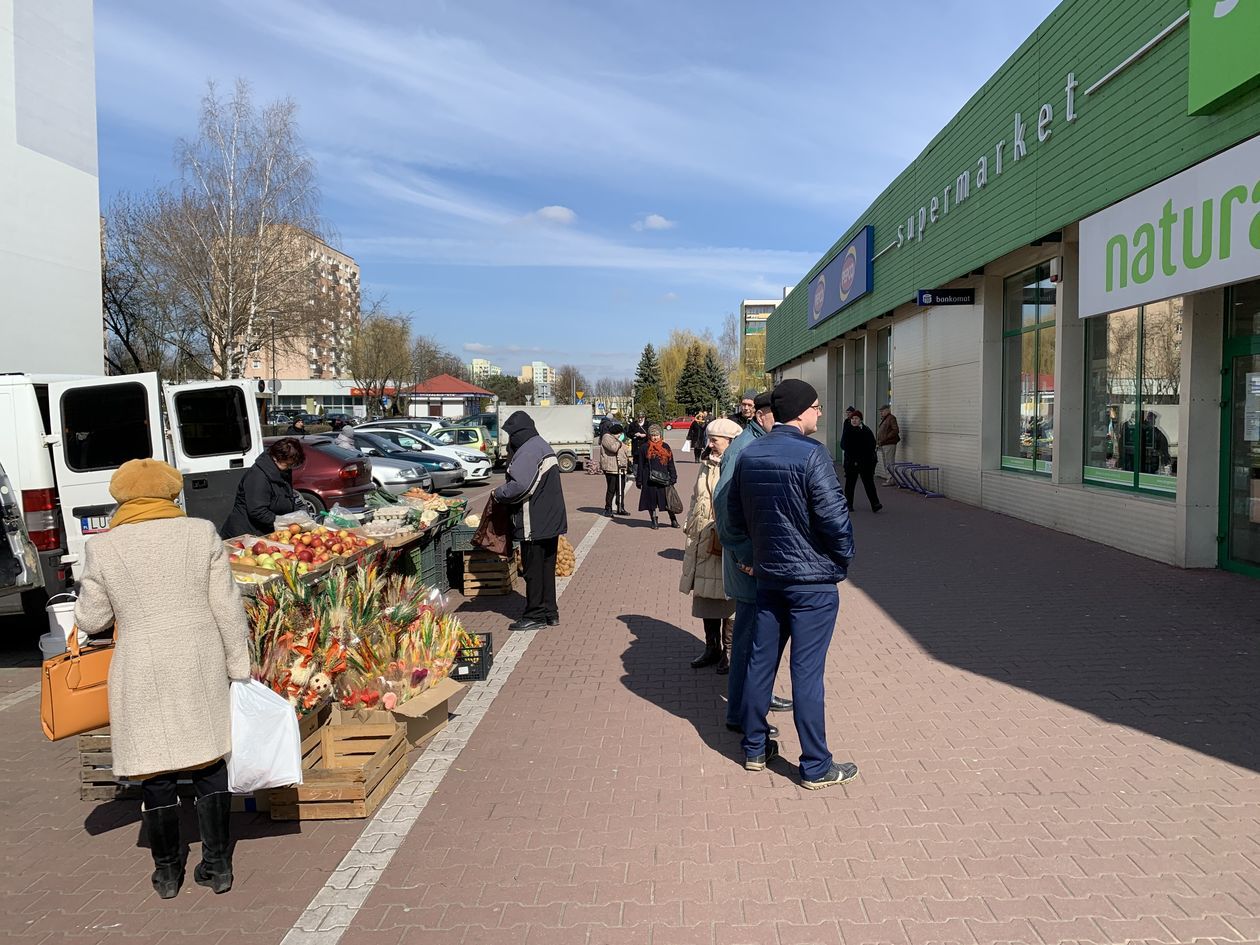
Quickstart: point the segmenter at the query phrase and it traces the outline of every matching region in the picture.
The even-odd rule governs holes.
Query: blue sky
[[[228,88],[238,76],[249,80],[260,103],[288,95],[298,101],[304,140],[318,163],[325,215],[361,268],[364,287],[411,316],[416,327],[468,358],[481,354],[514,371],[525,360],[580,364],[591,376],[631,374],[643,344],[663,340],[673,326],[720,332],[722,317],[747,297],[776,297],[792,286],[1055,6],[1054,0],[906,0],[780,3],[639,0],[618,4],[572,0],[361,0],[331,4],[318,0],[96,0],[97,70],[102,199],[172,179],[175,138],[192,135],[208,78]]]

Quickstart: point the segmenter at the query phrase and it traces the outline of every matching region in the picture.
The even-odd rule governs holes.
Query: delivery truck
[[[533,419],[539,433],[551,446],[556,454],[559,468],[563,472],[571,472],[590,461],[593,440],[592,409],[589,405],[559,406],[506,405],[500,404],[497,409],[497,454],[500,462],[506,462],[508,457],[508,437],[503,431],[503,424],[514,412],[523,411]]]

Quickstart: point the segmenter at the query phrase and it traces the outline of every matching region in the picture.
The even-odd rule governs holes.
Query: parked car
[[[15,593],[22,593],[35,590],[43,586],[43,578],[38,551],[30,539],[24,516],[3,466],[0,464],[0,598]]]
[[[301,437],[306,458],[305,463],[293,470],[293,485],[313,513],[322,513],[336,504],[355,511],[365,508],[367,495],[375,489],[372,478],[372,463],[358,453],[336,446],[330,437],[319,435]],[[268,446],[281,437],[268,437],[263,442]]]
[[[399,495],[414,487],[419,487],[428,491],[433,489],[432,475],[426,467],[399,455],[376,452],[368,456],[360,452],[370,464],[372,484],[377,488],[383,489],[395,495]]]
[[[454,457],[434,452],[405,450],[373,431],[357,427],[350,434],[357,449],[369,457],[382,456],[405,461],[424,468],[431,475],[433,488],[439,490],[452,488],[463,484],[466,475],[461,465]]]
[[[378,436],[388,440],[401,449],[451,456],[459,462],[465,473],[465,480],[469,482],[488,480],[491,472],[491,463],[488,456],[476,449],[445,444],[426,434],[413,430],[395,430],[380,428],[373,431]]]
[[[686,416],[680,417],[667,421],[662,425],[667,429],[671,430],[684,429],[688,429],[696,418],[690,414]]]
[[[288,413],[276,411],[278,412],[268,412],[265,422],[272,425],[289,424],[293,419]]]
[[[494,452],[494,440],[492,435],[486,427],[478,425],[474,426],[461,426],[442,427],[429,434],[432,438],[444,446],[459,446],[471,450],[477,450],[483,453],[488,458],[492,457]]]
[[[350,414],[344,413],[328,413],[323,415],[323,421],[331,426],[333,430],[339,430],[348,425],[352,426],[358,424],[358,418]]]
[[[482,426],[489,432],[492,445],[492,456],[494,446],[497,442],[499,433],[497,412],[483,412],[464,417],[453,422],[452,426],[462,427],[471,426]]]
[[[399,417],[397,418],[383,418],[370,421],[357,425],[365,429],[384,428],[407,429],[414,429],[426,434],[445,425],[449,422],[446,418],[426,417]]]

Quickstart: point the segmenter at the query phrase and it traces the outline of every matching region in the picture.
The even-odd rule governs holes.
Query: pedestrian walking
[[[730,620],[736,607],[723,590],[722,547],[716,531],[713,502],[714,492],[721,473],[719,459],[733,440],[742,432],[733,421],[723,418],[708,425],[708,447],[693,491],[685,529],[687,540],[684,556],[680,592],[692,595],[692,616],[702,620],[705,633],[705,651],[689,664],[696,670],[717,664],[720,672],[730,667],[724,644],[730,633]]]
[[[855,411],[848,420],[844,442],[845,497],[849,507],[853,508],[854,487],[860,477],[874,513],[882,509],[874,481],[874,473],[877,461],[876,436],[864,423],[861,411]]]
[[[839,609],[838,583],[844,580],[854,552],[851,523],[831,458],[824,446],[809,437],[816,432],[822,410],[815,388],[803,381],[791,378],[776,387],[772,395],[773,431],[748,445],[739,457],[726,499],[735,542],[752,541],[753,572],[757,580],[756,618],[742,710],[746,770],[761,771],[778,753],[778,744],[768,736],[767,716],[778,659],[788,640],[792,642],[790,661],[795,722],[801,746],[800,769],[803,787],[817,789],[849,781],[858,774],[854,763],[835,763],[826,741],[824,678],[826,658]]]
[[[721,474],[714,494],[715,524],[723,549],[723,579],[725,595],[735,600],[735,612],[729,639],[725,641],[725,654],[729,669],[726,725],[729,730],[743,734],[742,706],[756,613],[756,581],[752,574],[753,548],[746,534],[738,536],[732,532],[726,499],[739,456],[749,444],[767,434],[774,426],[770,391],[755,394],[754,418],[722,455],[720,461]],[[776,695],[771,698],[770,711],[789,711],[794,703]],[[777,737],[778,730],[770,725],[770,737]]]
[[[665,511],[669,514],[671,527],[680,528],[675,509],[671,508],[669,502],[669,491],[677,482],[677,472],[672,450],[664,441],[661,426],[652,423],[647,429],[648,445],[636,468],[636,484],[640,490],[639,511],[649,511],[652,529],[659,529],[658,512]]]
[[[109,672],[108,688],[113,776],[141,782],[141,814],[155,868],[150,881],[163,900],[175,897],[185,877],[176,781],[192,780],[202,847],[202,860],[193,872],[195,882],[223,894],[234,884],[229,825],[231,802],[224,758],[231,750],[229,683],[250,678],[247,618],[219,535],[209,521],[188,517],[175,502],[183,487],[182,473],[163,462],[147,459],[125,462],[110,479],[110,493],[119,504],[108,531],[88,538],[85,567],[74,616],[79,630],[93,636],[115,627],[116,643]]]
[[[567,532],[567,516],[557,458],[551,446],[539,435],[532,418],[523,411],[514,411],[503,424],[502,429],[509,437],[509,462],[505,482],[492,492],[495,501],[510,506],[510,535],[520,546],[526,586],[526,608],[521,618],[508,626],[513,631],[533,630],[559,624],[555,571],[559,536]]]
[[[261,536],[274,530],[276,516],[294,512],[300,508],[302,500],[293,487],[293,471],[305,463],[305,454],[301,442],[295,438],[285,437],[270,445],[244,474],[239,483],[232,510],[221,528],[222,538],[230,538],[243,535]]]
[[[751,422],[755,412],[755,400],[757,395],[756,391],[750,389],[745,391],[737,410],[728,417],[739,425],[742,431]]]
[[[617,434],[612,430],[621,430],[620,426],[610,421],[605,421],[601,425],[602,433],[598,440],[596,456],[599,470],[603,473],[606,481],[606,489],[604,515],[610,517],[614,514],[614,502],[616,502],[617,514],[625,514],[624,503],[624,478],[629,465],[629,451]]]
[[[698,464],[707,445],[706,429],[708,425],[707,411],[700,410],[688,429],[687,439],[693,453],[695,460]]]
[[[891,410],[891,404],[885,404],[880,407],[879,414],[880,419],[876,431],[876,444],[883,472],[884,485],[894,484],[893,467],[896,461],[897,446],[901,439],[898,420]]]

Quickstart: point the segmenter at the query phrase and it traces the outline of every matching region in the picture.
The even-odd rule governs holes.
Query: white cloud
[[[679,296],[676,292],[670,291],[665,293],[660,297],[659,301],[663,303],[671,303],[678,300]]]
[[[546,222],[567,226],[576,222],[577,216],[575,212],[569,208],[559,205],[549,205],[541,208],[535,212],[533,216]]]
[[[655,213],[651,213],[633,223],[632,228],[637,231],[650,230],[656,231],[672,229],[677,225],[676,222],[668,219],[662,215]]]
[[[462,345],[463,350],[470,353],[485,355],[524,354],[542,354],[555,353],[541,347],[535,346],[505,345],[489,345],[477,342],[470,342]]]

